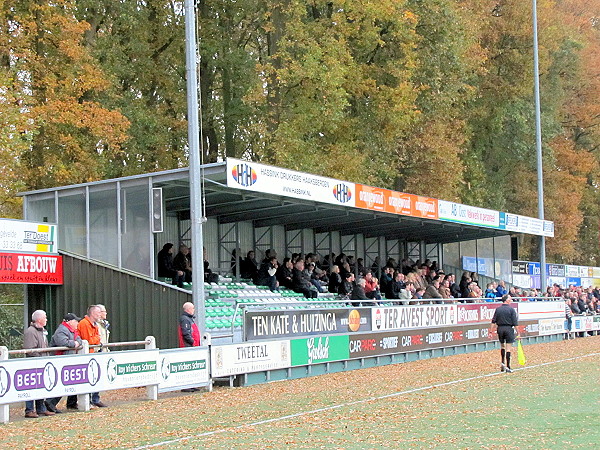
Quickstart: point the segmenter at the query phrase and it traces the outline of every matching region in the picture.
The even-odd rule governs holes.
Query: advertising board
[[[209,355],[208,348],[192,347],[187,348],[169,349],[159,350],[158,368],[160,372],[159,392],[163,392],[209,384]]]
[[[271,370],[282,368],[286,368],[291,366],[291,353],[289,340],[283,340],[279,341],[271,341],[246,344],[247,343],[218,346],[213,346],[211,352],[211,368],[213,377],[217,377]]]
[[[354,183],[334,179],[257,163],[227,157],[227,186],[252,191],[325,203],[340,205],[354,206],[356,194]]]
[[[2,218],[0,221],[0,252],[33,253],[58,253],[58,234],[57,225],[45,223],[31,222],[19,220],[6,219]]]
[[[420,305],[389,307],[375,307],[371,309],[372,319],[372,331],[380,331],[398,329],[412,329],[436,327],[455,324],[457,323],[457,304],[451,305]]]
[[[0,283],[23,284],[44,284],[59,285],[63,284],[63,263],[61,255],[21,254],[23,253],[0,253]]]
[[[369,308],[341,309],[303,310],[252,311],[244,315],[246,340],[269,339],[283,337],[290,337],[302,335],[316,335],[337,334],[362,331],[369,331],[371,327],[371,312]]]
[[[36,399],[57,397],[156,384],[159,382],[158,363],[159,350],[136,350],[138,351],[99,353],[31,358],[22,358],[0,361],[0,404]]]

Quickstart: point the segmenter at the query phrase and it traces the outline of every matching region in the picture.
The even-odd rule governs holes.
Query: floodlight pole
[[[544,198],[543,175],[542,143],[541,134],[541,118],[540,103],[539,80],[538,36],[537,31],[537,0],[532,0],[533,36],[534,74],[535,119],[536,133],[537,174],[538,192],[538,218],[543,221],[544,219]],[[543,234],[540,237],[540,286],[543,294],[547,288],[546,273],[546,261],[545,238]]]
[[[195,0],[185,0],[186,75],[188,126],[189,167],[190,200],[192,259],[194,270],[194,276],[192,286],[192,299],[196,309],[196,323],[202,335],[205,330],[204,276],[203,225],[205,219],[202,215],[202,191],[200,167],[200,136],[198,115],[199,109],[197,71],[197,64],[195,4]]]

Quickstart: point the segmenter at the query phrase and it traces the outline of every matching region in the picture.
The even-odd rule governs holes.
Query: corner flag
[[[524,366],[526,363],[526,359],[521,341],[522,340],[518,339],[517,347],[517,351],[518,361],[519,365]]]

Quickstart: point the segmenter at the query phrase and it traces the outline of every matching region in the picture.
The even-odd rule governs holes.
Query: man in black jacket
[[[184,271],[176,270],[173,264],[173,243],[166,243],[158,254],[157,257],[157,262],[158,276],[161,277],[172,278],[172,284],[183,287],[184,275]]]
[[[307,298],[317,298],[318,294],[316,289],[311,282],[309,277],[304,271],[304,260],[298,259],[294,265],[294,269],[292,271],[292,285],[295,292],[301,293]]]

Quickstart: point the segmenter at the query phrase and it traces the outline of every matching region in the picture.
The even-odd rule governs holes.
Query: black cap
[[[64,321],[66,321],[75,320],[80,321],[81,319],[73,313],[67,313],[64,317]]]

